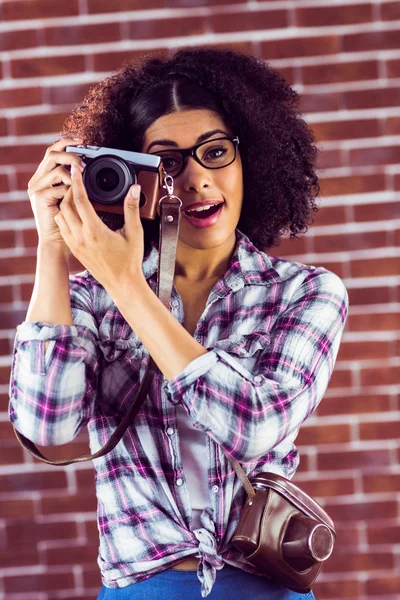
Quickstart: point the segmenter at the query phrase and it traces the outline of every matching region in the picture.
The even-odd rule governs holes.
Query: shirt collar
[[[222,278],[218,281],[216,291],[219,296],[225,296],[230,290],[236,291],[247,285],[270,285],[280,281],[280,276],[273,267],[271,260],[267,254],[255,247],[248,237],[236,228],[236,245],[228,269]],[[156,273],[158,265],[158,250],[155,242],[153,241],[146,251],[142,265],[143,272],[146,279],[150,279]]]

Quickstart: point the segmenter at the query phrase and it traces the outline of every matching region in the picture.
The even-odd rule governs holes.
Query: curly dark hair
[[[205,108],[215,110],[239,138],[243,170],[244,192],[243,205],[238,227],[261,250],[278,244],[283,235],[294,237],[305,232],[313,221],[312,214],[318,210],[315,200],[319,193],[318,179],[315,170],[317,151],[313,134],[299,112],[299,96],[271,65],[252,56],[224,49],[206,48],[193,48],[176,52],[171,59],[150,56],[140,64],[126,64],[114,74],[91,88],[83,101],[66,120],[61,135],[65,137],[81,137],[86,144],[141,151],[145,131],[156,119],[179,108]]]

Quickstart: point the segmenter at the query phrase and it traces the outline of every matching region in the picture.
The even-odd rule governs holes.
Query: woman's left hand
[[[140,185],[133,185],[124,199],[124,213],[125,223],[122,229],[113,232],[102,222],[88,198],[80,170],[73,165],[71,169],[72,185],[65,196],[60,205],[60,210],[55,219],[64,240],[73,254],[85,267],[98,282],[112,295],[111,290],[134,278],[143,278],[142,264],[144,252],[144,235],[140,217]]]

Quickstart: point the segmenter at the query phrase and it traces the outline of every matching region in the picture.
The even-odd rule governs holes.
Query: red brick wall
[[[33,283],[36,237],[26,189],[28,179],[68,113],[90,85],[120,65],[123,60],[153,49],[169,52],[178,46],[208,44],[234,47],[271,61],[302,95],[302,107],[317,136],[321,150],[322,207],[309,234],[299,241],[286,241],[273,252],[311,264],[322,264],[342,277],[350,293],[351,310],[337,364],[327,395],[299,436],[303,459],[296,480],[327,507],[338,527],[337,548],[314,589],[319,600],[400,599],[400,521],[399,517],[400,461],[400,310],[400,1],[313,0],[250,2],[215,0],[164,2],[160,0],[67,0],[20,0],[0,2],[0,399],[0,600],[94,600],[100,583],[96,560],[97,537],[91,464],[61,469],[36,463],[18,447],[7,420],[7,392],[14,327],[24,319]],[[52,449],[52,456],[85,451],[82,437],[68,448]]]

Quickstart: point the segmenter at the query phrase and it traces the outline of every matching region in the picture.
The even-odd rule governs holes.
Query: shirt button
[[[173,435],[174,433],[174,429],[172,427],[168,427],[166,431],[169,436]]]
[[[253,380],[255,384],[256,383],[261,383],[262,381],[262,376],[258,375],[256,376],[255,376]]]
[[[176,481],[176,485],[178,486],[182,486],[183,484],[183,480],[182,478],[178,478]]]
[[[215,494],[216,493],[219,491],[219,487],[218,485],[214,485],[212,488],[212,490]]]
[[[178,300],[174,300],[173,302],[172,300],[172,304],[171,302],[173,308],[178,308],[179,306],[179,302]]]

